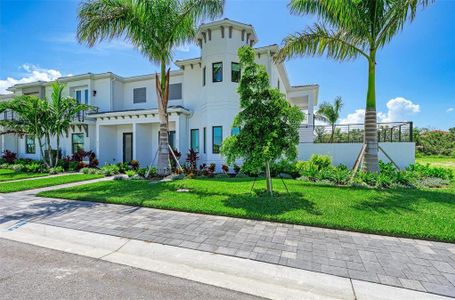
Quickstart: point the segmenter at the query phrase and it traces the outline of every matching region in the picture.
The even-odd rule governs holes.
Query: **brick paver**
[[[49,199],[36,197],[31,193],[22,192],[0,196],[0,224],[12,220],[20,222],[27,221],[142,240],[245,258],[340,276],[455,297],[455,244],[398,238],[303,226],[231,218],[107,204]]]

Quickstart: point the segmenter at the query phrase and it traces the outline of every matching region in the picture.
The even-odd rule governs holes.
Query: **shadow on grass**
[[[302,193],[294,192],[288,194],[284,192],[276,193],[273,198],[261,193],[263,190],[259,188],[250,193],[250,187],[238,186],[231,189],[215,189],[196,187],[188,187],[190,191],[176,194],[178,188],[186,188],[185,181],[176,181],[172,183],[162,183],[150,184],[146,182],[139,182],[130,181],[126,182],[114,182],[108,185],[104,184],[94,184],[40,193],[39,196],[54,197],[69,199],[138,206],[176,209],[197,212],[216,212],[219,208],[221,213],[232,212],[237,209],[243,209],[246,216],[257,217],[264,215],[273,216],[296,210],[304,210],[310,214],[317,215],[321,214],[313,201],[306,199]],[[233,182],[248,182],[253,180],[241,179]],[[173,205],[166,203],[167,200],[174,201]],[[215,179],[203,179],[210,181],[222,181]],[[212,206],[210,199],[215,199]],[[174,203],[181,200],[181,204]],[[237,188],[236,193],[232,191]]]

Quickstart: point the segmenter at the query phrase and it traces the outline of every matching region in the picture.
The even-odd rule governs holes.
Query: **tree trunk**
[[[270,170],[270,163],[268,160],[266,163],[266,168],[265,172],[266,178],[266,184],[267,192],[271,198],[272,196],[273,198],[273,193],[272,180]]]
[[[40,153],[43,160],[47,166],[49,166],[46,161],[45,157],[44,148],[42,141],[42,139],[41,138],[37,138],[39,143]]]
[[[330,143],[334,143],[333,142],[335,131],[335,125],[332,124],[331,128],[331,132]]]
[[[157,168],[157,174],[160,176],[166,176],[170,174],[169,157],[168,125],[168,118],[167,109],[169,94],[169,70],[165,70],[166,67],[164,62],[161,63],[161,80],[156,73],[156,89],[158,105],[160,125],[159,136],[159,150]]]
[[[56,142],[56,146],[57,152],[56,154],[54,166],[57,166],[59,159],[59,155],[60,141],[60,137],[57,133]]]
[[[50,136],[47,135],[46,138],[48,154],[48,158],[49,166],[52,167],[53,167],[52,152],[50,137]]]
[[[365,157],[364,162],[364,170],[369,172],[373,172],[375,173],[379,172],[378,155],[377,121],[376,106],[375,81],[375,52],[373,49],[370,54],[369,66],[368,81],[368,87],[366,108],[365,117],[365,125],[364,142],[366,145]]]

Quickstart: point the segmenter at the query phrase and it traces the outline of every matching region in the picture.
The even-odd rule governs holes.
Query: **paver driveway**
[[[0,201],[0,224],[15,219],[19,225],[24,222],[34,222],[68,228],[142,240],[245,258],[330,274],[455,297],[455,244],[398,238],[303,226],[240,219],[117,205],[35,197],[33,192],[21,192],[3,195]]]

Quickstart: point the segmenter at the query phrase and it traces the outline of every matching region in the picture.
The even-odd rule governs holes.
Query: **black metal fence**
[[[333,128],[329,125],[314,125],[315,143],[362,143],[364,139],[364,124],[336,124]],[[377,123],[378,131],[378,142],[413,142],[413,122],[388,122],[386,123]]]

